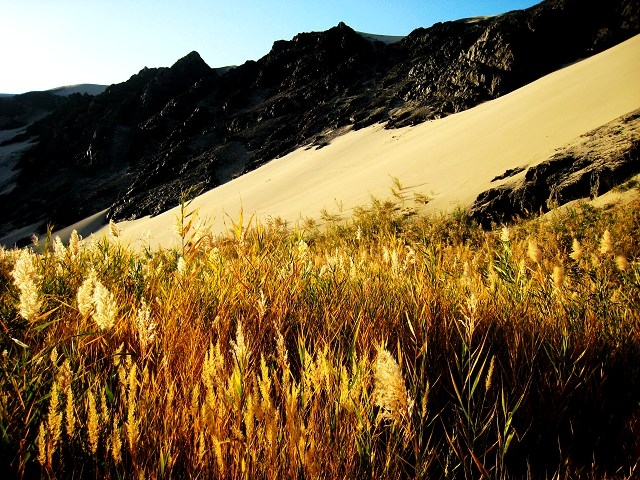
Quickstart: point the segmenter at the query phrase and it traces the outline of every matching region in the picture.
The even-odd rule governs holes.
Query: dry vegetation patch
[[[120,244],[116,228],[111,238],[87,243],[75,235],[68,246],[52,239],[38,249],[0,250],[0,468],[17,476],[70,477],[329,478],[623,478],[637,474],[640,420],[640,270],[639,255],[640,204],[601,211],[585,204],[544,221],[533,219],[487,233],[471,222],[464,211],[435,218],[406,217],[381,201],[357,210],[350,222],[291,229],[280,223],[246,226],[240,218],[228,235],[217,237],[196,228],[184,211],[179,226],[184,241],[180,249],[135,252]]]

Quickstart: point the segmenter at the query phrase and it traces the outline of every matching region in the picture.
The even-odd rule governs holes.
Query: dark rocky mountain
[[[86,94],[94,96],[103,93],[106,89],[108,85],[88,84],[78,84],[74,85],[70,85],[59,87],[49,90],[49,92],[53,93],[59,96],[68,96],[77,93],[82,94]]]
[[[63,104],[67,103],[69,99],[63,98],[50,92],[30,92],[20,95],[8,95],[0,97],[0,130],[11,130],[25,127],[50,114]]]
[[[79,96],[85,95],[94,96],[103,92],[108,86],[92,84],[79,84],[55,88],[50,90],[29,92],[22,94],[0,94],[0,130],[10,130],[25,127],[52,113],[63,104],[70,103]],[[75,95],[74,99],[65,98]]]
[[[310,142],[321,148],[335,135],[382,121],[389,128],[415,124],[457,112],[507,93],[569,63],[604,50],[640,32],[640,8],[637,0],[548,0],[528,9],[489,18],[442,23],[416,30],[400,41],[391,44],[367,39],[342,23],[324,32],[301,33],[289,41],[276,41],[267,56],[231,69],[210,69],[195,51],[168,68],[144,69],[124,83],[111,86],[96,97],[73,95],[53,106],[54,112],[36,122],[10,142],[38,140],[19,160],[15,188],[1,196],[0,236],[25,225],[51,223],[62,227],[107,207],[111,218],[119,220],[157,214],[177,204],[182,192],[191,187],[208,190]]]

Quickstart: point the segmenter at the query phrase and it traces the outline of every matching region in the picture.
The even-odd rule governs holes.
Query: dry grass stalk
[[[22,249],[12,272],[15,284],[20,291],[19,306],[19,312],[22,317],[30,321],[35,321],[39,314],[43,304],[38,285],[42,278],[41,274],[39,273],[37,256],[27,249]]]
[[[384,347],[378,349],[374,370],[374,387],[373,396],[375,405],[381,407],[378,416],[378,420],[391,420],[400,424],[409,417],[409,399],[401,369],[391,354]]]

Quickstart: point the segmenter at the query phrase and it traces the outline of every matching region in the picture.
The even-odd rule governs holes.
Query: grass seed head
[[[93,300],[95,307],[93,318],[100,329],[104,331],[110,330],[114,326],[118,309],[117,303],[113,294],[99,281],[97,281],[93,292]]]
[[[67,252],[67,251],[60,237],[56,236],[54,241],[53,244],[53,249],[56,257],[60,260],[64,260],[66,256]]]
[[[34,321],[38,316],[43,303],[39,290],[38,285],[42,277],[38,271],[37,256],[27,249],[23,249],[17,259],[12,272],[14,279],[14,283],[20,292],[19,301],[19,312],[22,317],[29,321]]]
[[[65,428],[67,435],[69,439],[73,437],[75,430],[76,419],[74,409],[74,403],[73,392],[70,385],[65,390],[66,399],[65,412]]]
[[[138,335],[139,342],[143,352],[145,352],[151,342],[155,337],[157,324],[151,319],[151,310],[143,297],[136,315],[135,323]]]
[[[88,317],[92,312],[94,308],[94,300],[93,296],[94,290],[97,280],[96,272],[92,268],[89,273],[88,277],[83,282],[79,288],[77,294],[77,301],[78,309],[84,317]]]
[[[617,267],[620,271],[626,271],[629,267],[629,263],[625,255],[617,255],[615,259]]]
[[[558,288],[562,287],[562,286],[564,282],[564,272],[565,274],[564,267],[561,265],[555,265],[553,269],[552,278],[554,285]]]
[[[122,442],[120,432],[118,425],[117,419],[118,418],[114,417],[110,442],[112,458],[116,464],[120,464],[122,461],[121,451],[122,447]]]
[[[59,386],[61,391],[66,391],[70,387],[72,380],[73,376],[68,359],[65,360],[60,367],[56,375],[56,381]]]
[[[185,276],[188,270],[188,267],[186,262],[183,256],[180,256],[177,262],[177,271],[180,276]]]
[[[213,445],[214,453],[218,468],[221,479],[224,475],[225,470],[224,467],[224,460],[221,446],[222,444],[220,440],[214,436],[213,441]]]
[[[373,396],[375,405],[380,407],[379,420],[386,419],[390,419],[399,422],[408,415],[408,397],[401,369],[391,354],[384,348],[379,348],[374,367],[374,387]]]
[[[612,242],[611,235],[608,229],[606,230],[605,230],[601,238],[600,243],[600,253],[604,255],[613,252],[613,246]]]
[[[62,414],[59,407],[60,406],[59,399],[60,392],[57,384],[54,380],[50,394],[50,400],[47,421],[47,431],[48,435],[47,452],[47,463],[52,464],[52,457],[55,452],[56,448],[61,436],[62,430]]]
[[[495,356],[492,356],[489,367],[486,377],[485,384],[485,390],[488,392],[491,388],[493,379],[493,375],[495,366]]]
[[[537,242],[534,240],[529,240],[528,245],[527,254],[531,261],[537,264],[540,264],[542,257],[542,253],[539,248]]]
[[[579,241],[575,238],[574,237],[572,244],[572,251],[570,255],[569,255],[573,260],[578,261],[582,258],[583,254],[583,250],[581,245]]]
[[[500,233],[500,240],[505,243],[508,243],[510,240],[510,231],[508,227],[507,226],[503,226]]]
[[[100,429],[100,421],[96,406],[95,397],[92,391],[89,389],[87,397],[87,429],[89,445],[91,452],[95,455],[98,448]]]
[[[109,223],[109,232],[112,237],[117,238],[120,236],[121,232],[120,228],[117,226],[115,222],[111,219]]]
[[[72,257],[75,257],[80,251],[82,238],[74,228],[70,236],[69,245],[69,252],[71,253]]]
[[[45,423],[41,423],[39,427],[38,437],[37,438],[37,442],[38,452],[37,459],[41,466],[46,466],[47,461],[46,448],[46,430],[44,424]]]

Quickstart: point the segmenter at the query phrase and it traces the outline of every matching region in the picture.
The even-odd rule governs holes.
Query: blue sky
[[[493,15],[532,6],[540,0],[355,0],[341,1],[279,0],[267,1],[231,0],[223,1],[187,0],[180,1],[149,0],[0,0],[0,93],[18,93],[80,83],[112,84],[124,81],[144,67],[168,66],[195,49],[211,67],[242,64],[249,59],[257,59],[268,53],[274,41],[280,39],[290,40],[298,32],[325,30],[343,21],[358,31],[389,35],[405,35],[418,27],[427,27],[436,22],[481,15]]]

